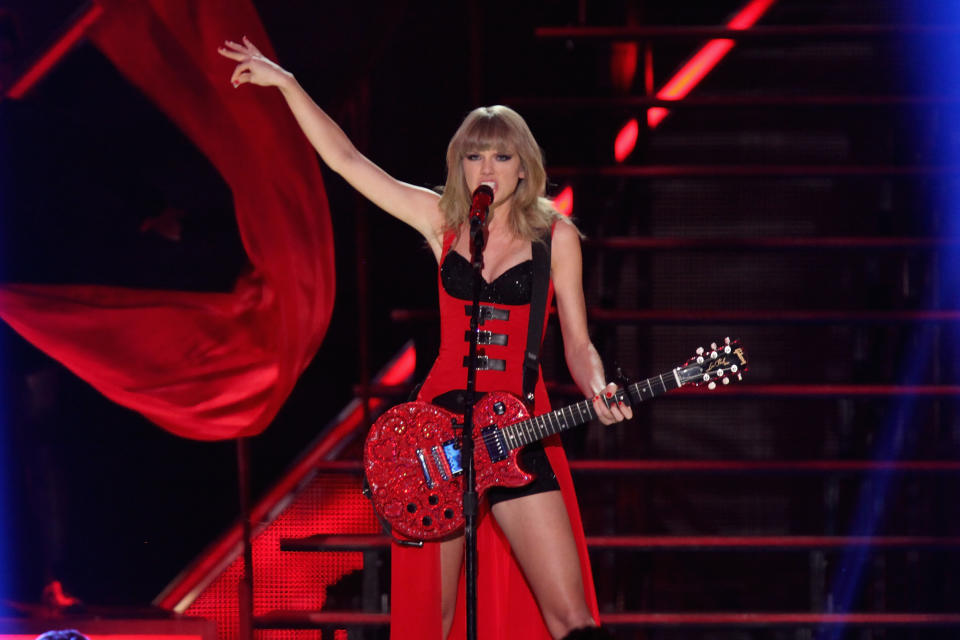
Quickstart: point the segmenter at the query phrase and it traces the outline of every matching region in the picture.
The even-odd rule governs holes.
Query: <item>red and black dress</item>
[[[543,440],[543,447],[521,452],[521,464],[539,475],[531,487],[495,490],[481,504],[478,528],[478,637],[488,640],[523,638],[550,638],[535,601],[504,534],[489,513],[490,502],[560,487],[578,547],[586,601],[597,620],[597,605],[581,521],[566,457],[558,436]],[[532,259],[509,269],[492,282],[484,282],[481,293],[480,361],[475,384],[478,392],[507,391],[520,395],[522,390],[522,366],[527,337],[533,276]],[[441,342],[438,357],[419,393],[418,400],[446,403],[466,386],[472,278],[471,262],[452,248],[453,234],[445,237],[438,278],[441,325]],[[438,638],[441,633],[439,544],[427,543],[422,549],[392,546],[392,594],[391,639],[398,640]],[[461,571],[457,608],[450,637],[456,639],[465,637],[464,577]],[[541,374],[536,384],[534,414],[540,414],[551,410]],[[551,283],[545,314],[552,296]]]

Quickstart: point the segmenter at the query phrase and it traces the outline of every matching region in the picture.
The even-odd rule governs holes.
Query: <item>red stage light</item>
[[[563,215],[568,216],[572,215],[574,197],[572,187],[568,185],[554,198],[553,203],[555,209]]]
[[[622,162],[634,151],[638,137],[639,131],[639,127],[637,119],[632,119],[624,125],[616,137],[614,150],[615,154],[615,158],[617,162]]]
[[[637,69],[638,47],[637,42],[616,42],[612,44],[611,59],[611,84],[619,91],[627,92],[632,87]]]
[[[79,40],[87,29],[99,18],[103,11],[102,7],[94,2],[67,30],[10,88],[6,93],[6,97],[14,99],[22,98]]]
[[[713,39],[692,56],[655,96],[664,100],[679,100],[688,95],[734,46],[734,41],[730,39]],[[752,27],[776,0],[752,0],[725,25],[731,29],[744,30]],[[652,129],[659,125],[669,113],[669,109],[662,107],[654,107],[647,110],[647,126]]]

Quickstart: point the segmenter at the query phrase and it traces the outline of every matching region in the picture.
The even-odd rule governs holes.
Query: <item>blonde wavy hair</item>
[[[518,155],[524,176],[520,181],[512,197],[511,215],[508,221],[511,230],[516,236],[533,241],[542,239],[555,222],[560,221],[573,225],[571,220],[557,212],[550,200],[545,197],[546,177],[542,152],[524,119],[514,109],[501,105],[476,108],[469,113],[450,141],[446,155],[447,177],[439,204],[444,216],[444,233],[458,233],[463,223],[468,220],[472,194],[468,190],[462,164],[463,158],[469,154],[490,149]]]

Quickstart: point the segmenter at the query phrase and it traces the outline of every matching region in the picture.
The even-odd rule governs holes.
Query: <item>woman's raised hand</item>
[[[292,78],[292,74],[264,56],[249,39],[244,36],[241,43],[226,41],[225,46],[217,48],[219,54],[238,63],[231,76],[231,82],[235,88],[244,83],[250,83],[260,86],[280,86],[285,82]]]

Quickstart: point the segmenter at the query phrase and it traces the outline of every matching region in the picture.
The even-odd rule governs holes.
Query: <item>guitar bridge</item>
[[[506,445],[502,431],[497,425],[491,425],[481,430],[481,436],[486,447],[489,458],[491,462],[495,463],[505,459],[508,455],[509,450]]]

